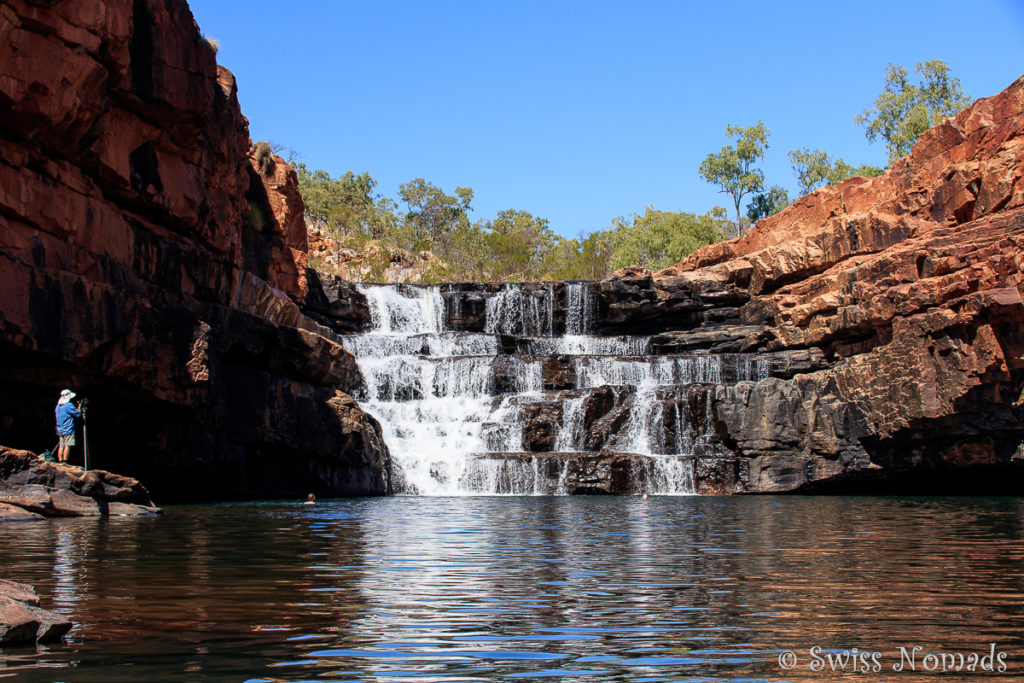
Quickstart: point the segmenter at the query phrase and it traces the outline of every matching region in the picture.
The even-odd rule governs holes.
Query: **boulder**
[[[0,506],[22,510],[27,519],[47,517],[114,516],[146,516],[160,514],[160,509],[154,506],[146,489],[137,480],[101,470],[88,470],[65,464],[48,462],[32,453],[0,446]],[[11,519],[12,512],[0,519]]]
[[[561,402],[532,402],[520,407],[519,416],[523,426],[523,448],[528,451],[535,452],[550,452],[554,449],[557,433],[562,422],[563,406]]]
[[[59,641],[74,625],[61,614],[40,608],[38,597],[31,586],[6,580],[0,578],[0,646],[33,643],[46,643]]]
[[[21,507],[6,503],[0,503],[0,523],[7,522],[12,522],[35,521],[45,519],[43,515],[33,512]]]

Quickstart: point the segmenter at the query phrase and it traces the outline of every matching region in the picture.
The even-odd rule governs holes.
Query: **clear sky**
[[[697,176],[702,158],[725,145],[724,126],[766,123],[772,134],[763,168],[768,184],[781,184],[794,196],[797,187],[785,152],[798,147],[820,148],[853,164],[885,165],[884,142],[869,144],[851,120],[881,92],[886,66],[943,58],[971,98],[993,95],[1024,74],[1024,0],[807,2],[488,0],[445,1],[261,0],[189,0],[202,32],[220,43],[218,61],[236,74],[242,108],[254,140],[270,140],[299,151],[300,161],[333,174],[367,171],[379,181],[378,191],[395,198],[399,184],[421,176],[453,195],[456,185],[474,188],[473,218],[493,218],[499,210],[515,207],[549,219],[554,231],[569,237],[607,227],[612,218],[654,208],[702,213],[716,205],[731,207],[730,199]]]

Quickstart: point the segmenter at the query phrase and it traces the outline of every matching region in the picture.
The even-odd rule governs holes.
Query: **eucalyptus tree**
[[[849,164],[842,159],[834,159],[824,151],[817,149],[802,148],[797,150],[789,150],[788,156],[792,166],[793,172],[798,181],[800,196],[807,194],[824,185],[834,185],[850,177],[859,176],[873,177],[884,173],[882,169],[865,164],[855,167]]]
[[[430,249],[438,242],[446,242],[461,224],[469,223],[468,214],[474,194],[471,188],[457,187],[454,196],[446,194],[442,189],[421,178],[417,178],[399,186],[399,198],[409,207],[405,217],[406,226],[411,232],[413,238],[411,247],[417,249]]]
[[[761,219],[780,212],[791,204],[787,189],[774,184],[770,189],[753,196],[747,208],[747,216],[752,224]]]
[[[873,108],[866,109],[853,120],[856,124],[864,126],[867,139],[872,142],[879,137],[885,140],[890,164],[909,153],[915,141],[929,128],[939,123],[944,117],[953,116],[971,102],[969,96],[962,91],[959,79],[952,76],[949,67],[940,59],[916,63],[915,70],[920,78],[919,83],[912,83],[907,68],[889,63],[886,72],[884,89],[875,102]]]
[[[718,154],[708,154],[699,167],[699,173],[706,181],[719,187],[721,192],[732,196],[736,212],[735,236],[739,236],[741,229],[740,207],[744,196],[762,191],[764,184],[764,173],[754,166],[756,162],[763,159],[767,146],[767,139],[771,134],[764,123],[759,121],[756,125],[745,128],[730,125],[725,128],[726,137],[736,138],[736,145],[725,145]]]
[[[633,214],[627,219],[620,217],[613,220],[606,234],[613,249],[610,254],[610,265],[613,270],[631,265],[639,265],[654,269],[663,268],[677,263],[698,248],[721,240],[729,223],[726,217],[726,210],[720,207],[701,215],[687,212],[661,211],[648,207],[643,215]]]

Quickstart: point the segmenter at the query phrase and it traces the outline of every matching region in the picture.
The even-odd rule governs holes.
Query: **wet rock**
[[[583,403],[585,426],[583,446],[590,451],[600,451],[610,445],[612,439],[619,433],[629,418],[633,395],[607,387],[603,387],[591,393]]]
[[[576,374],[575,365],[571,357],[557,356],[545,358],[542,364],[542,376],[545,389],[551,389],[562,390],[575,388],[576,382]]]
[[[607,415],[616,404],[617,394],[611,387],[606,386],[602,386],[591,391],[584,400],[583,405],[583,418],[584,422],[583,427],[586,432],[590,432],[599,419]]]
[[[499,356],[495,358],[493,365],[494,381],[494,392],[498,394],[514,393],[518,384],[516,364],[506,356]]]
[[[771,337],[770,329],[762,325],[725,325],[721,326],[703,327],[683,331],[679,330],[664,332],[651,338],[651,351],[656,354],[673,354],[703,351],[715,353],[736,353],[763,348],[765,341]]]
[[[45,519],[43,515],[27,510],[27,509],[6,503],[0,503],[0,523],[7,522],[14,522],[35,521]]]
[[[61,614],[40,608],[38,596],[31,586],[6,580],[0,578],[0,645],[14,645],[30,643],[47,643],[59,641],[74,625]]]
[[[498,338],[499,347],[502,354],[528,354],[532,351],[529,347],[529,342],[520,338],[510,335],[500,334]]]
[[[336,276],[309,269],[306,274],[307,290],[304,301],[304,311],[323,325],[341,334],[364,331],[370,324],[370,314],[368,304],[365,298],[353,284]]]
[[[446,324],[448,328],[459,331],[480,333],[484,331],[486,323],[486,300],[497,291],[497,286],[471,284],[454,285],[447,287],[442,296],[446,304]]]
[[[45,516],[52,516],[55,512],[46,486],[28,484],[16,485],[10,484],[0,479],[0,501]]]
[[[549,452],[553,450],[557,435],[562,422],[563,408],[561,402],[536,402],[521,406],[519,415],[523,426],[522,432],[523,436],[522,440],[524,450],[532,452]]]
[[[746,490],[749,477],[745,471],[745,462],[736,458],[708,457],[694,458],[694,490],[698,493],[708,495],[718,495],[739,493]]]

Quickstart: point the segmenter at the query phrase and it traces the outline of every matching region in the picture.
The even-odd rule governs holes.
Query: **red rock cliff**
[[[301,306],[308,300],[331,306],[314,276],[312,292],[305,267],[306,243],[294,173],[279,159],[257,170],[249,160],[250,142],[232,74],[217,65],[184,0],[82,0],[46,3],[12,0],[0,5],[0,383],[0,443],[39,451],[53,442],[52,412],[59,390],[66,385],[91,399],[88,427],[93,464],[143,478],[159,499],[306,493],[383,493],[388,489],[387,454],[376,424],[346,395],[359,381],[351,356],[336,343],[333,333],[308,317]]]
[[[708,491],[781,491],[861,481],[876,487],[899,479],[901,487],[942,476],[951,490],[965,490],[970,478],[979,474],[980,491],[1024,486],[1024,302],[1024,77],[997,95],[982,100],[923,135],[908,155],[878,178],[854,178],[803,197],[783,212],[759,222],[743,237],[701,249],[678,265],[653,274],[632,272],[601,283],[605,302],[602,324],[606,331],[644,328],[663,333],[654,339],[656,349],[788,354],[816,360],[791,376],[715,389],[712,410],[715,432],[732,457],[698,467],[698,485]]]

